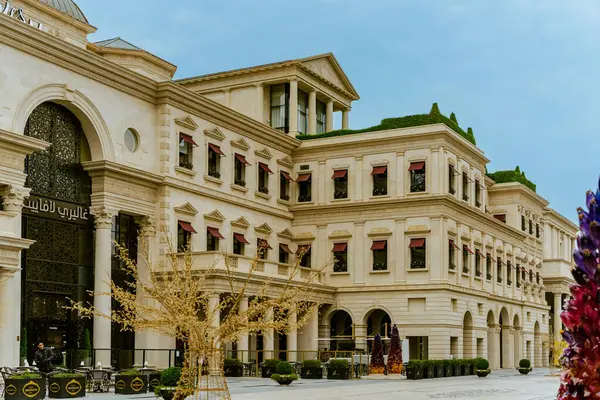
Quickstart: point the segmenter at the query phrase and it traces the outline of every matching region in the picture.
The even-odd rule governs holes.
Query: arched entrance
[[[85,330],[92,332],[90,321],[79,319],[76,314],[65,309],[69,299],[80,302],[90,301],[87,291],[93,289],[93,220],[89,213],[91,182],[89,175],[81,168],[81,162],[90,159],[90,151],[80,123],[76,116],[63,106],[54,103],[46,102],[34,109],[26,124],[24,135],[52,143],[47,150],[28,156],[25,165],[27,176],[26,186],[31,188],[31,195],[23,208],[22,225],[22,237],[37,241],[22,255],[22,326],[27,329],[26,337],[29,359],[33,356],[34,344],[38,342],[60,349],[77,349],[82,342]],[[78,366],[80,360],[67,360]]]
[[[498,345],[499,347],[497,332],[497,326],[495,322],[495,317],[493,311],[489,310],[487,317],[487,324],[488,328],[487,339],[487,357],[489,361],[491,368],[499,368]]]
[[[349,313],[343,310],[336,310],[331,314],[330,323],[330,350],[352,350],[354,347],[354,333],[353,320]]]
[[[386,354],[389,346],[389,338],[391,334],[392,322],[390,315],[385,311],[381,309],[375,309],[366,314],[367,338],[368,336],[367,348],[370,353],[373,341],[373,339],[377,333],[383,338],[384,354]]]
[[[467,311],[464,316],[463,321],[463,358],[475,358],[475,344],[473,330],[473,321],[471,313]]]
[[[542,367],[542,341],[539,322],[537,320],[534,325],[534,359],[532,364],[536,367]]]
[[[514,364],[518,366],[518,363],[521,358],[522,346],[521,333],[522,333],[519,316],[518,314],[515,314],[513,321],[514,334],[513,346],[514,344]]]
[[[511,368],[511,356],[510,352],[512,351],[510,344],[511,339],[511,321],[507,309],[503,307],[501,310],[499,320],[500,334],[500,338],[499,342],[500,346],[500,364],[499,362],[501,368]]]

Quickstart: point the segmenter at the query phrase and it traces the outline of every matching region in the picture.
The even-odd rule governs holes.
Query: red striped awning
[[[411,239],[410,241],[409,248],[417,248],[424,247],[425,245],[425,240],[424,238],[422,239]]]
[[[334,179],[343,178],[347,176],[347,170],[335,170],[333,174],[332,179]]]
[[[475,253],[466,245],[464,245],[463,248],[466,249],[469,254],[473,255]]]
[[[218,228],[211,227],[207,227],[207,231],[214,237],[220,239],[225,239],[219,231]]]
[[[299,183],[302,182],[306,182],[310,181],[311,177],[311,174],[299,174],[297,180],[295,181]]]
[[[332,251],[333,252],[342,252],[346,251],[347,247],[347,243],[335,243],[333,248]]]
[[[298,245],[296,252],[296,254],[305,254],[309,251],[311,246],[309,245]]]
[[[226,156],[225,155],[220,148],[220,147],[211,143],[208,144],[208,145],[210,149],[211,149],[216,153],[222,156]]]
[[[493,262],[496,262],[496,259],[490,254],[488,254],[490,258]]]
[[[195,234],[197,233],[196,231],[190,223],[183,221],[178,221],[178,225],[186,232]]]
[[[485,257],[481,252],[480,250],[476,249],[475,251],[477,255],[481,258],[485,258]]]
[[[235,154],[235,158],[243,164],[246,165],[250,165],[250,163],[246,160],[245,156],[237,153]]]
[[[452,245],[455,249],[460,250],[460,249],[453,240],[449,240],[451,247]]]
[[[290,250],[288,245],[286,244],[280,243],[279,246],[283,251],[289,254],[292,254],[292,251]]]
[[[387,172],[387,166],[375,166],[377,167],[373,167],[373,169],[371,175],[379,175],[386,174]]]
[[[190,144],[197,147],[198,146],[196,142],[194,140],[192,136],[186,134],[180,133],[180,140],[181,140]]]
[[[409,169],[407,170],[411,171],[415,171],[422,170],[425,166],[425,162],[417,162],[415,163],[411,163]]]
[[[280,171],[280,172],[286,180],[291,181],[289,182],[293,182],[294,180],[290,175],[288,172],[284,171]]]
[[[373,241],[372,245],[371,250],[382,250],[386,249],[387,245],[387,241]]]
[[[268,174],[273,174],[273,172],[272,172],[267,164],[261,163],[259,161],[259,167],[265,172],[270,173]]]
[[[246,238],[245,238],[243,234],[237,233],[233,233],[234,237],[241,243],[245,244],[249,244],[249,243]]]

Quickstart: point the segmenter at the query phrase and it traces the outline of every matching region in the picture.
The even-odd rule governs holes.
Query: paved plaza
[[[298,380],[288,387],[281,387],[271,380],[258,378],[230,378],[228,382],[233,400],[314,400],[357,399],[398,400],[452,399],[535,400],[555,400],[559,382],[558,377],[548,376],[548,369],[541,369],[523,377],[515,370],[495,371],[485,379],[473,376],[414,381],[392,379],[386,380],[366,379],[347,381],[309,380]],[[116,400],[113,394],[93,394],[87,397],[93,400]],[[154,398],[151,394],[133,396],[121,396],[125,399],[139,399]]]

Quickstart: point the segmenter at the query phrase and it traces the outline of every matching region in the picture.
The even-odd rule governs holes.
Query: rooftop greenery
[[[492,173],[488,173],[487,176],[494,180],[497,183],[517,182],[522,184],[536,192],[536,185],[532,182],[526,178],[525,173],[521,171],[518,165],[515,170],[511,170],[497,171]]]
[[[453,112],[449,118],[441,114],[437,103],[433,103],[431,110],[428,114],[418,114],[395,118],[389,118],[383,119],[379,125],[357,130],[338,130],[316,135],[304,135],[306,134],[297,135],[296,138],[302,140],[308,140],[349,135],[370,132],[371,132],[427,125],[440,123],[444,124],[474,145],[476,145],[475,137],[471,128],[466,131],[459,127],[456,116]]]

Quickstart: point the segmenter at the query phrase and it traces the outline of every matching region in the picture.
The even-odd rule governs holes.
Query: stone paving
[[[298,380],[288,387],[282,387],[270,380],[258,378],[230,378],[228,382],[233,400],[312,400],[357,399],[389,400],[461,399],[524,400],[555,400],[560,378],[548,376],[548,369],[541,369],[523,377],[515,370],[495,371],[485,379],[472,376],[413,381],[392,379],[388,380],[366,379],[346,381],[312,380]],[[90,394],[88,400],[115,400],[115,394]],[[119,396],[119,399],[150,399],[154,397],[150,394],[133,396]]]

